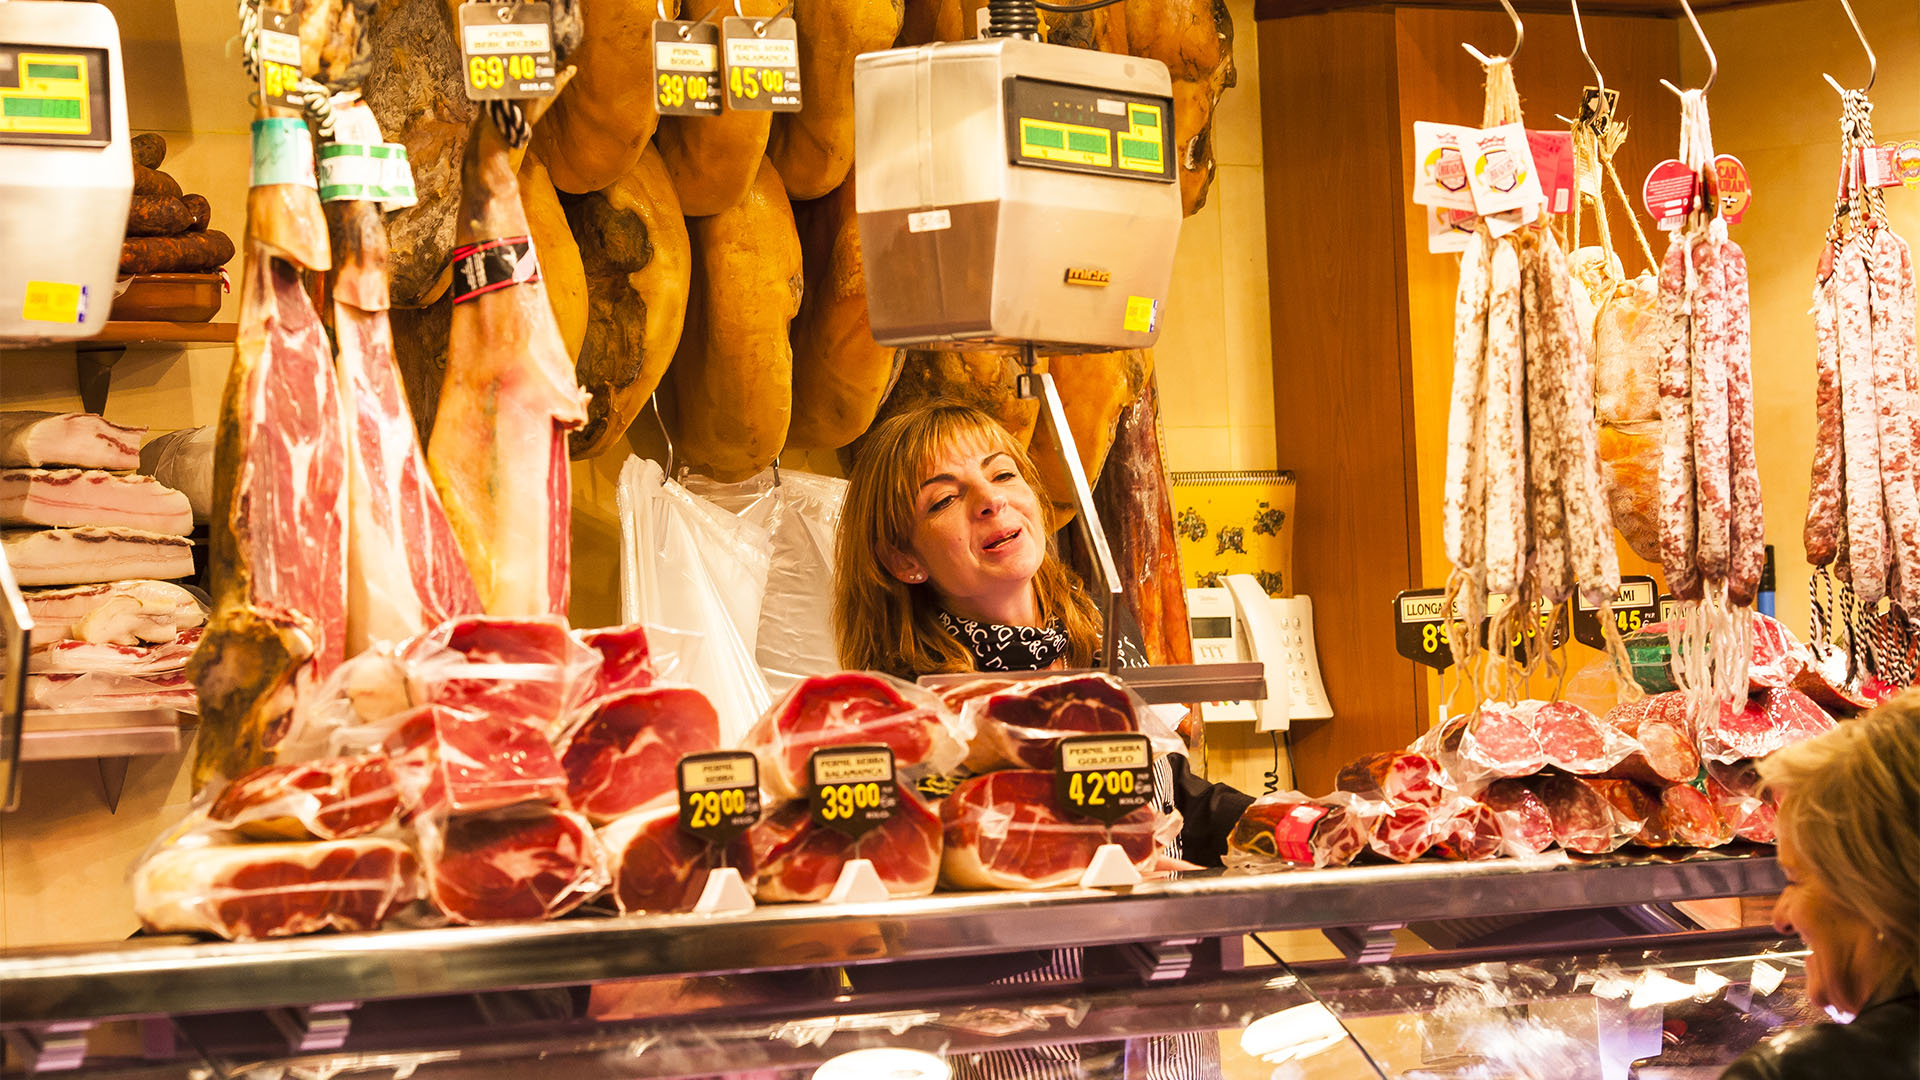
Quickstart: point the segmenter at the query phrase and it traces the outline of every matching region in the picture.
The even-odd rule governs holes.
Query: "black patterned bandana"
[[[1030,627],[983,623],[955,616],[943,610],[936,613],[940,625],[962,643],[974,657],[976,670],[1007,672],[1045,669],[1065,654],[1068,646],[1067,637],[1058,619],[1051,619],[1045,627]]]

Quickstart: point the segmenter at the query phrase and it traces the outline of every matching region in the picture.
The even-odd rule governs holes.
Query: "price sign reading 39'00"
[[[761,809],[756,760],[753,754],[743,751],[722,751],[686,755],[679,760],[677,771],[681,828],[716,845],[725,845],[759,819]]]
[[[1153,794],[1151,747],[1144,734],[1074,736],[1059,741],[1056,775],[1056,800],[1063,811],[1111,824],[1149,802]]]
[[[812,792],[810,803],[811,815],[816,822],[850,837],[859,837],[891,818],[899,802],[892,750],[884,744],[824,748],[813,752],[809,764]]]
[[[720,59],[720,29],[711,23],[680,20],[657,20],[654,24],[654,91],[657,110],[663,115],[712,116],[719,114],[724,91]]]

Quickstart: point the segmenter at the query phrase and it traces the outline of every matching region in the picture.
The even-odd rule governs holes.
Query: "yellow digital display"
[[[1111,166],[1113,158],[1110,132],[1100,128],[1023,117],[1020,122],[1021,152],[1024,156],[1052,162],[1093,166]]]
[[[1123,169],[1156,174],[1163,172],[1164,166],[1161,110],[1155,104],[1129,103],[1128,108],[1129,131],[1119,135],[1118,166]]]
[[[71,53],[38,53],[25,51],[15,54],[18,84],[13,87],[0,86],[0,134],[85,136],[93,130],[87,55]]]

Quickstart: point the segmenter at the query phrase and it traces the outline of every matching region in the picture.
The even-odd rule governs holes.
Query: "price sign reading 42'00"
[[[1062,739],[1058,745],[1058,765],[1056,771],[1056,800],[1063,811],[1111,824],[1152,801],[1153,781],[1150,743],[1144,734],[1079,736]]]
[[[812,792],[810,803],[811,815],[816,822],[850,837],[859,837],[890,819],[898,805],[898,794],[892,750],[885,745],[874,744],[830,748],[813,751],[809,764]]]
[[[720,751],[687,755],[679,760],[677,774],[680,806],[679,819],[682,829],[716,845],[724,845],[759,820],[761,808],[756,759],[752,753],[743,751]]]
[[[791,17],[765,18],[730,17],[723,18],[721,27],[726,79],[726,103],[728,109],[794,112],[801,110],[801,84],[796,23]]]

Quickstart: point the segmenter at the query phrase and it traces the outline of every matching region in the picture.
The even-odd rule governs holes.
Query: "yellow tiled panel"
[[[1233,427],[1273,426],[1274,412],[1269,284],[1265,242],[1264,185],[1259,168],[1250,166],[1222,166],[1214,188],[1221,214],[1222,292],[1228,373],[1226,421]]]
[[[1231,457],[1229,433],[1227,427],[1182,427],[1164,426],[1166,441],[1165,455],[1169,469],[1179,471],[1202,470],[1214,470],[1230,468]]]
[[[1263,156],[1258,71],[1257,27],[1253,0],[1228,0],[1227,6],[1234,30],[1233,57],[1238,83],[1224,95],[1215,112],[1213,132],[1215,161],[1220,165],[1259,166]]]
[[[1220,399],[1225,390],[1227,342],[1222,299],[1221,221],[1218,199],[1212,199],[1207,206],[1184,222],[1177,252],[1165,323],[1154,351],[1163,422],[1168,428],[1225,425]],[[1197,467],[1174,460],[1173,468]]]

